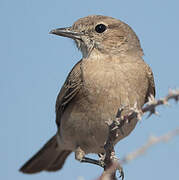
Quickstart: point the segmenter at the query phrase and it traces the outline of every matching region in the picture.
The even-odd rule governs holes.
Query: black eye
[[[99,24],[95,27],[95,31],[99,33],[103,33],[106,29],[107,27],[103,24]]]

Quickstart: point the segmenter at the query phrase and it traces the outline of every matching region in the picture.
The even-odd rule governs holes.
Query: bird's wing
[[[81,87],[82,83],[82,79],[81,64],[81,59],[73,68],[69,74],[57,97],[56,104],[56,123],[59,128],[60,125],[61,117],[65,109],[69,103],[70,102],[72,101],[79,91]]]
[[[151,69],[147,64],[147,77],[149,81],[148,92],[146,98],[145,103],[148,102],[149,99],[148,99],[151,95],[155,97],[156,91],[155,90],[155,86],[153,74]]]

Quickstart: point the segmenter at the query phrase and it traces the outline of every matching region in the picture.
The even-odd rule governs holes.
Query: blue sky
[[[28,159],[56,132],[55,117],[55,102],[57,94],[71,68],[81,58],[81,54],[76,48],[74,44],[71,40],[65,38],[49,35],[48,32],[53,28],[69,26],[79,18],[93,14],[99,14],[111,16],[122,20],[129,24],[135,31],[139,37],[145,54],[144,59],[151,67],[154,73],[157,93],[157,97],[161,97],[167,94],[169,88],[175,88],[179,87],[179,58],[178,54],[179,50],[179,25],[178,21],[179,17],[179,2],[176,0],[170,1],[162,0],[154,1],[156,0],[145,1],[139,0],[131,1],[127,0],[123,1],[112,0],[108,1],[97,1],[93,0],[87,1],[82,0],[74,1],[64,1],[54,0],[48,1],[36,0],[0,0],[0,17],[1,21],[0,36],[0,47],[1,51],[0,56],[0,117],[1,121],[0,132],[1,146],[0,151],[1,157],[0,166],[1,168],[0,179],[37,180],[41,179],[46,180],[50,179],[57,180],[73,179],[76,180],[80,177],[84,177],[85,180],[91,180],[97,178],[103,170],[99,168],[88,164],[81,164],[74,160],[74,153],[69,157],[63,169],[55,173],[47,173],[45,172],[33,175],[25,175],[17,171],[19,167]],[[178,179],[179,161],[179,137],[175,137],[169,142],[165,144],[159,144],[149,150],[146,154],[124,166],[126,180],[148,179]],[[149,119],[143,119],[137,126],[131,135],[117,144],[116,149],[119,158],[141,146],[151,134],[162,135],[179,126],[178,109],[178,105],[171,101],[171,107],[162,107],[158,109],[160,116],[153,116]]]

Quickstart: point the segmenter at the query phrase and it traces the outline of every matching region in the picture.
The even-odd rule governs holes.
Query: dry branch
[[[170,90],[168,94],[168,95],[163,98],[157,100],[153,97],[155,96],[150,96],[148,102],[141,110],[137,108],[137,104],[131,109],[131,113],[127,115],[123,116],[121,114],[125,107],[120,108],[116,116],[116,120],[111,122],[107,122],[109,126],[109,134],[108,138],[104,147],[106,152],[104,160],[105,166],[104,172],[100,178],[100,180],[102,180],[106,179],[106,174],[108,174],[108,179],[110,180],[114,180],[116,179],[115,174],[116,170],[119,170],[121,174],[122,179],[124,179],[124,174],[121,166],[115,157],[114,147],[114,143],[116,140],[118,136],[117,130],[121,128],[125,123],[129,123],[133,118],[137,118],[139,121],[143,115],[148,112],[150,117],[152,114],[156,114],[156,107],[162,105],[169,105],[168,101],[172,99],[176,101],[177,103],[179,100],[179,90]],[[131,158],[134,158],[141,154],[141,153],[146,151],[150,146],[158,142],[168,139],[177,133],[178,135],[178,128],[177,130],[174,134],[172,133],[162,137],[150,140],[150,142],[145,145],[140,149],[133,154],[129,156],[124,159],[123,158],[123,163],[128,161],[130,157]],[[111,171],[111,167],[113,167],[112,169]]]
[[[171,131],[168,133],[158,137],[154,136],[150,136],[148,140],[145,144],[135,151],[128,154],[119,162],[122,164],[128,163],[128,162],[133,160],[138,157],[142,155],[152,146],[161,142],[166,142],[168,141],[175,136],[179,135],[179,126],[178,128],[172,131]]]

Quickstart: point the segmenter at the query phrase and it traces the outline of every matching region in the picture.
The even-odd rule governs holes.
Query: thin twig
[[[179,135],[179,126],[178,128],[172,131],[171,131],[168,133],[158,137],[154,136],[150,136],[147,142],[142,146],[135,151],[128,154],[120,161],[123,164],[125,164],[144,154],[150,147],[161,142],[166,142],[173,138],[175,136]]]

